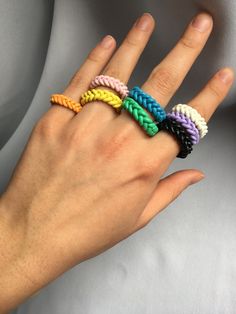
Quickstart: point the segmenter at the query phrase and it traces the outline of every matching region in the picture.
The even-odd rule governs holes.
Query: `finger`
[[[211,32],[212,31],[213,23],[212,17],[206,13],[198,14],[189,25],[176,45],[164,59],[161,63],[154,68],[149,77],[142,88],[148,93],[152,95],[158,102],[164,106],[166,105],[179,87],[195,61],[204,47]]]
[[[228,93],[231,87],[234,80],[234,73],[233,69],[229,68],[223,68],[215,74],[212,78],[206,85],[201,92],[194,97],[188,104],[194,108],[204,117],[206,121],[209,121],[211,117],[219,105],[224,99]]]
[[[186,189],[191,185],[196,183],[200,181],[204,178],[204,174],[197,170],[182,170],[168,176],[160,181],[150,200],[139,218],[136,227],[137,230],[147,225],[156,215],[170,204]]]
[[[73,77],[68,86],[63,93],[65,95],[70,97],[76,101],[79,101],[81,94],[87,90],[91,81],[94,77],[100,73],[109,60],[115,48],[116,44],[115,40],[112,36],[108,35],[103,38],[103,40],[89,53],[87,58],[80,68]],[[74,112],[66,108],[61,106],[53,105],[48,112],[49,116],[51,114],[56,115],[56,119],[67,121],[75,116]]]
[[[234,79],[234,73],[232,69],[228,68],[224,68],[219,71],[213,76],[202,90],[187,104],[196,109],[207,122],[224,99],[228,93],[233,83]],[[161,161],[161,164],[164,172],[179,152],[180,148],[177,140],[172,136],[166,132],[159,132],[154,138],[150,139],[149,143],[152,143],[154,152],[156,150]]]
[[[123,42],[110,61],[106,67],[103,73],[105,75],[113,76],[121,80],[122,82],[127,83],[147,43],[154,29],[155,23],[154,18],[148,13],[144,13],[135,23],[127,35]]]
[[[107,75],[118,79],[127,85],[127,83],[149,39],[154,28],[155,22],[152,16],[148,13],[144,13],[135,23],[120,46],[112,57],[111,59],[102,73],[103,75]],[[102,119],[109,119],[117,117],[117,114],[113,108],[104,103],[100,102],[93,102],[92,106],[85,106],[86,111],[92,112],[97,115],[98,114],[104,118]],[[111,91],[117,94],[114,90],[104,87],[97,87],[99,88],[106,89]],[[79,118],[79,116],[75,118]]]

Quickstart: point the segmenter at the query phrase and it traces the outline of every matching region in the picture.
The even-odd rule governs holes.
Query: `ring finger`
[[[164,107],[166,106],[181,84],[192,66],[202,50],[203,49],[212,30],[213,24],[212,17],[206,13],[200,13],[190,23],[182,36],[175,46],[163,60],[162,62],[155,67],[142,87],[143,90],[154,98]],[[129,123],[130,118],[125,110],[124,113],[120,117],[124,122],[120,124]],[[143,136],[146,136],[141,129],[137,128],[139,133],[143,132]],[[133,126],[136,127],[134,120]]]

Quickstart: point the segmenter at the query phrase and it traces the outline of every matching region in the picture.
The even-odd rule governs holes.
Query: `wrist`
[[[22,221],[23,221],[15,211],[9,205],[5,197],[1,196],[0,199],[0,228],[1,232],[0,239],[0,314],[6,314],[15,308],[20,304],[28,297],[33,294],[36,289],[35,283],[30,280],[27,275],[27,271],[30,267],[30,261],[26,257],[24,249],[24,230]]]
[[[0,228],[1,232],[0,237],[0,314],[4,314],[12,310],[41,289],[60,275],[78,263],[75,263],[73,257],[68,261],[63,259],[64,255],[61,253],[67,249],[63,246],[60,239],[55,242],[57,238],[56,233],[49,229],[47,232],[42,234],[36,225],[41,225],[38,209],[26,208],[22,208],[25,206],[20,206],[16,209],[16,201],[9,197],[0,197]]]
[[[1,232],[0,243],[0,250],[1,254],[0,265],[0,270],[4,269],[7,264],[8,266],[10,262],[16,258],[20,251],[21,243],[23,236],[22,228],[21,224],[21,220],[17,221],[16,217],[10,207],[9,208],[6,201],[5,203],[5,199],[2,195],[0,198],[0,228]]]

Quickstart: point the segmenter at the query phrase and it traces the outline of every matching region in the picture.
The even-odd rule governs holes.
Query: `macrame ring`
[[[90,86],[91,89],[94,88],[102,86],[107,87],[112,89],[118,93],[121,99],[123,99],[128,96],[129,91],[127,86],[118,79],[115,78],[110,76],[104,75],[99,75],[94,78],[91,83]]]
[[[82,108],[81,104],[75,101],[71,98],[62,94],[54,94],[52,95],[51,96],[50,101],[52,105],[60,105],[65,107],[75,112],[75,113],[79,113],[82,109]]]
[[[107,90],[99,89],[91,89],[82,94],[82,95],[80,99],[80,102],[82,106],[83,106],[88,103],[95,101],[101,101],[111,106],[116,109],[116,111],[120,113],[120,112],[122,108],[122,99],[118,96],[116,95],[112,92]]]
[[[176,156],[179,158],[186,158],[192,151],[192,147],[193,145],[190,137],[186,132],[182,125],[178,122],[175,120],[168,117],[160,123],[159,126],[161,130],[166,131],[176,138],[180,145],[180,151],[178,155]]]
[[[158,133],[159,129],[155,122],[153,121],[145,110],[132,98],[130,97],[126,97],[123,101],[123,108],[128,111],[130,115],[134,117],[134,118],[145,131],[146,132],[148,136],[152,137],[156,135]]]
[[[143,91],[142,89],[137,86],[135,86],[129,93],[129,97],[131,97],[148,111],[149,111],[157,122],[162,122],[166,117],[166,112],[156,100],[148,94]]]
[[[194,145],[198,144],[200,140],[200,135],[199,131],[196,126],[192,121],[191,119],[187,117],[183,114],[178,112],[170,112],[172,113],[168,113],[167,116],[170,119],[172,119],[180,123],[184,128],[190,137],[193,144]]]
[[[207,124],[205,120],[199,113],[197,110],[190,106],[185,104],[179,104],[174,107],[173,106],[172,112],[176,112],[184,114],[187,118],[191,119],[192,121],[196,126],[199,131],[201,139],[205,137],[208,132],[208,128]]]

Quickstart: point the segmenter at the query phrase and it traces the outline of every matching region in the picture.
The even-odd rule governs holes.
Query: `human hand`
[[[132,118],[124,110],[119,116],[112,108],[101,102],[85,105],[79,115],[61,106],[53,106],[37,123],[7,189],[0,199],[0,226],[6,231],[4,239],[0,239],[0,248],[5,251],[0,268],[0,309],[7,310],[11,309],[64,272],[79,263],[108,249],[146,225],[187,187],[203,178],[203,174],[197,170],[185,170],[160,179],[179,152],[179,146],[176,140],[165,132],[159,132],[154,138],[148,138]],[[133,26],[122,44],[114,55],[115,41],[111,36],[95,47],[63,93],[78,101],[82,93],[88,89],[91,80],[100,73],[116,77],[127,83],[142,52],[145,47],[154,28],[154,19],[146,13],[140,21]],[[180,85],[204,46],[212,30],[213,22],[209,15],[202,13],[198,17],[204,20],[205,30],[201,30],[198,22],[191,23],[177,44],[161,63],[154,68],[142,88],[165,107]],[[208,121],[217,107],[227,94],[233,82],[233,72],[229,69],[223,69],[214,76],[200,92],[188,104],[198,110]]]

